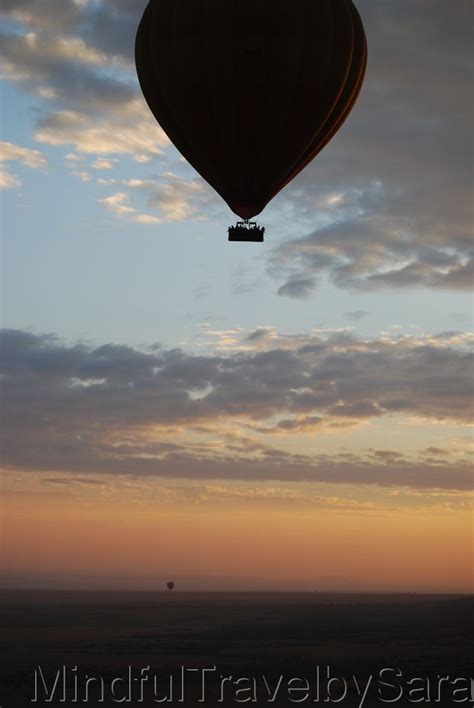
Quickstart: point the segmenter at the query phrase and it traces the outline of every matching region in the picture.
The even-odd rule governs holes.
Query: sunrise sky
[[[472,298],[472,51],[473,3],[468,0],[357,0],[370,48],[365,84],[352,114],[332,142],[257,218],[266,228],[265,244],[227,243],[227,228],[237,217],[176,151],[153,119],[139,90],[133,59],[134,36],[145,0],[4,0],[0,49],[3,66],[1,152],[3,287],[1,348],[2,422],[1,585],[5,587],[159,588],[172,577],[180,589],[471,591],[473,578],[472,497]]]

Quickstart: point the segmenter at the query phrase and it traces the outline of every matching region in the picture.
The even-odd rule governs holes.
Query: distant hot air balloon
[[[169,591],[172,591],[174,589],[175,585],[176,584],[172,581],[170,581],[166,583],[166,585]]]
[[[144,96],[156,119],[175,146],[197,171],[244,221],[229,230],[229,240],[263,240],[263,228],[249,226],[249,221],[320,152],[341,126],[355,103],[363,81],[367,58],[367,48],[363,26],[352,0],[240,0],[233,2],[216,0],[150,0],[138,28],[135,49],[137,73]]]

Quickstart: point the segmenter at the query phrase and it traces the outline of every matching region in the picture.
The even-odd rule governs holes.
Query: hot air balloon
[[[315,157],[335,134],[351,111],[362,85],[367,59],[367,46],[362,22],[352,0],[240,0],[233,2],[218,0],[149,0],[137,31],[135,50],[136,66],[141,89],[154,116],[177,149],[243,221],[229,229],[229,240],[263,240],[263,228],[249,221]]]
[[[176,584],[172,581],[170,581],[166,583],[166,585],[169,591],[172,591],[174,589],[175,585]]]

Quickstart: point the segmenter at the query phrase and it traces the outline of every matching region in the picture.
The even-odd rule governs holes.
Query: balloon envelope
[[[168,590],[172,591],[175,586],[175,583],[171,581],[170,581],[166,583]]]
[[[144,96],[157,121],[183,156],[222,197],[236,214],[247,219],[261,212],[265,205],[318,154],[340,127],[352,108],[362,85],[367,59],[367,47],[362,23],[352,0],[240,0],[233,2],[218,0],[150,0],[138,28],[135,49],[137,73]]]

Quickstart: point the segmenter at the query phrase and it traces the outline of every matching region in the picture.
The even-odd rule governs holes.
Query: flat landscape
[[[28,705],[161,705],[254,705],[331,704],[355,706],[434,704],[446,706],[468,701],[467,680],[471,667],[469,645],[472,634],[474,599],[468,596],[405,594],[291,593],[246,593],[31,591],[0,591],[0,619],[2,681],[0,699],[1,708],[23,708]]]

